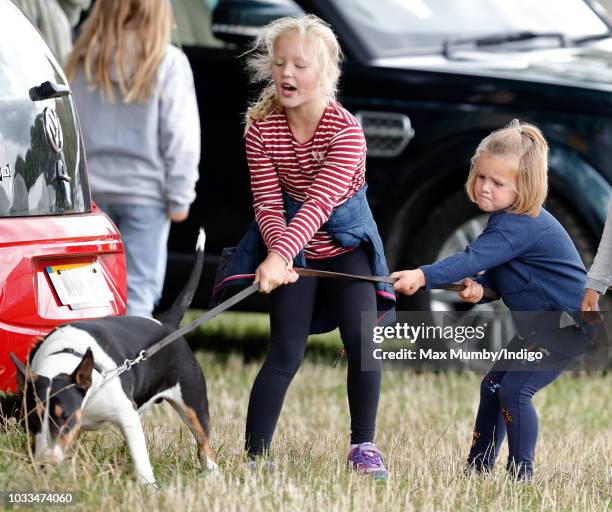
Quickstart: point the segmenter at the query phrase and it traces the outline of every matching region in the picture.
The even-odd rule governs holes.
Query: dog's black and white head
[[[35,460],[50,463],[62,462],[70,452],[81,428],[81,412],[85,396],[92,383],[92,371],[94,366],[93,353],[89,348],[72,374],[60,373],[52,377],[37,375],[20,361],[11,353],[10,355],[17,369],[17,385],[24,398],[24,419]]]

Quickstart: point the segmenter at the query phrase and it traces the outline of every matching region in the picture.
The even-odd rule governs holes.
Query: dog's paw
[[[209,476],[219,476],[221,473],[220,469],[217,463],[213,460],[209,458],[206,458],[206,460],[204,464],[204,475]]]
[[[143,482],[142,484],[145,490],[154,494],[157,494],[161,492],[160,488],[155,482],[151,483],[145,483]]]
[[[142,475],[137,477],[137,480],[140,485],[144,488],[148,490],[154,491],[158,491],[160,490],[158,486],[153,478],[148,478]]]

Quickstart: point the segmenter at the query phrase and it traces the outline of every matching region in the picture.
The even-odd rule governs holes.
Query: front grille
[[[391,158],[398,157],[415,135],[415,133],[408,116],[402,114],[390,112],[370,111],[360,111],[356,113],[356,117],[363,129],[367,144],[368,155],[374,157]]]

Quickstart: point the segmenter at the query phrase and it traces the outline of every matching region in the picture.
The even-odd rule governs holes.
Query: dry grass
[[[479,387],[477,374],[417,374],[405,372],[385,372],[379,414],[377,443],[386,456],[393,479],[383,485],[355,475],[346,470],[348,418],[345,390],[345,369],[306,360],[288,393],[274,443],[274,457],[279,469],[274,473],[250,472],[244,468],[242,449],[244,423],[249,391],[259,364],[245,364],[235,355],[221,363],[213,354],[199,355],[208,379],[213,425],[213,444],[222,472],[216,476],[202,475],[191,436],[168,406],[157,406],[145,415],[144,422],[150,454],[160,489],[158,493],[139,487],[134,481],[130,458],[121,436],[113,431],[87,433],[82,439],[76,457],[63,465],[44,472],[35,468],[25,453],[25,437],[12,426],[0,440],[0,489],[65,490],[77,491],[78,510],[167,510],[254,511],[437,510],[553,510],[610,511],[611,501],[612,426],[609,404],[612,398],[612,377],[599,375],[573,377],[567,374],[535,397],[541,420],[535,481],[530,484],[516,483],[507,478],[502,466],[507,451],[502,452],[499,467],[492,477],[463,476],[462,467],[468,447]]]

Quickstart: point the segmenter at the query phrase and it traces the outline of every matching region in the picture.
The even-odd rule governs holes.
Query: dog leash
[[[342,273],[310,269],[300,268],[294,268],[294,270],[299,276],[322,277],[347,278],[380,283],[394,284],[399,279],[388,276],[357,275]],[[461,292],[467,287],[461,283],[450,283],[448,284],[444,284],[431,288],[434,289],[447,290]],[[498,294],[491,289],[483,286],[483,296],[490,299],[498,299]]]
[[[349,278],[378,283],[394,284],[399,279],[388,276],[354,275],[343,273],[310,269],[300,268],[294,268],[294,270],[299,276],[322,277]],[[432,288],[461,292],[467,287],[461,283],[449,283]],[[483,287],[483,296],[493,300],[500,298],[491,288]],[[343,346],[333,363],[335,369],[346,351],[345,347]]]
[[[129,370],[135,365],[147,359],[166,346],[187,333],[233,306],[259,290],[259,282],[254,282],[246,288],[189,323],[163,338],[147,348],[140,351],[137,357],[133,359],[126,359],[123,364],[102,374],[103,378],[100,388],[107,384],[111,380]]]
[[[146,349],[141,350],[135,359],[126,359],[123,364],[111,370],[102,373],[103,379],[100,388],[104,386],[111,380],[129,370],[135,365],[147,359],[172,342],[233,306],[259,290],[259,282],[253,282],[251,285],[205,313],[188,324],[161,339]],[[362,281],[379,282],[392,284],[398,280],[387,276],[356,275],[343,273],[301,268],[295,268],[296,273],[301,276],[308,277],[341,278],[357,279]],[[459,283],[443,284],[434,288],[455,291],[461,291],[465,290],[465,285]],[[484,287],[484,296],[494,299],[498,296],[490,289]]]

